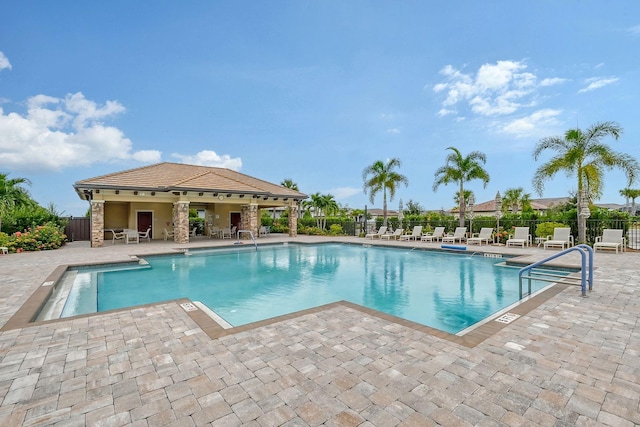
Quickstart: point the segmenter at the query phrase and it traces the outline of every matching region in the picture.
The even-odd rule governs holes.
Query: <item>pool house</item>
[[[213,230],[235,227],[239,230],[251,231],[257,239],[260,225],[260,209],[282,207],[289,209],[289,235],[295,238],[297,227],[297,211],[299,204],[308,195],[238,172],[223,168],[165,162],[104,175],[79,181],[73,185],[80,198],[89,202],[91,210],[91,247],[102,247],[106,240],[112,239],[115,230],[136,230],[142,234],[149,230],[150,239],[157,240],[169,237],[176,243],[187,244],[192,236],[189,225],[189,209],[196,209],[205,220],[205,235],[211,236]],[[249,237],[248,233],[243,233],[242,237]]]

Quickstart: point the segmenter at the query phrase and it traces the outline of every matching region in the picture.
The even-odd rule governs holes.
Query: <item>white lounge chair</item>
[[[623,230],[619,229],[603,229],[603,235],[596,237],[596,240],[593,246],[594,252],[598,249],[615,249],[617,255],[619,248],[623,253],[625,250],[625,240],[623,236]]]
[[[399,239],[400,235],[401,237],[404,230],[403,228],[397,228],[393,233],[389,233],[382,235],[381,234],[381,238],[385,238],[388,240],[395,239]]]
[[[559,247],[564,250],[566,245],[567,248],[573,246],[573,236],[570,234],[571,230],[570,228],[562,228],[558,227],[554,229],[554,234],[547,239],[543,244],[543,249],[546,249],[548,247]]]
[[[445,227],[435,227],[434,232],[425,234],[421,237],[421,241],[433,242],[434,240],[437,241],[441,239],[444,235],[445,229]]]
[[[416,240],[421,237],[422,233],[422,230],[423,226],[414,226],[411,234],[405,235],[401,235],[398,240]]]
[[[386,226],[381,226],[379,230],[377,232],[371,233],[365,235],[365,238],[369,238],[373,239],[376,237],[380,238],[382,235],[386,234],[388,227]]]
[[[523,248],[526,246],[531,246],[532,242],[531,235],[529,232],[529,227],[516,227],[513,235],[510,234],[506,242],[506,247],[513,246],[522,246]]]
[[[482,245],[483,241],[489,244],[489,240],[492,240],[493,228],[486,227],[482,227],[478,235],[474,235],[474,236],[467,239],[467,243],[470,244],[476,244]]]
[[[453,235],[449,236],[445,236],[442,238],[442,242],[445,243],[455,243],[457,239],[461,244],[464,238],[465,240],[467,227],[456,227],[456,228]]]
[[[139,238],[140,239],[144,239],[146,238],[150,243],[150,237],[151,227],[150,227],[144,232],[138,232]]]

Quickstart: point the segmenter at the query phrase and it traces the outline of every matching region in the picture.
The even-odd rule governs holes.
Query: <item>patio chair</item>
[[[139,234],[138,230],[130,229],[125,231],[125,244],[134,243],[138,244],[139,242]]]
[[[151,227],[150,227],[144,232],[139,232],[139,239],[144,239],[146,238],[150,243],[150,237]]]
[[[395,239],[399,239],[400,235],[401,237],[404,230],[403,228],[397,228],[393,233],[389,233],[382,235],[381,234],[381,238],[385,238],[388,240]]]
[[[480,233],[471,237],[467,239],[467,243],[470,244],[477,244],[481,245],[484,240],[488,245],[491,238],[492,240],[493,228],[488,227],[484,227],[480,229]]]
[[[547,249],[547,247],[560,247],[561,249],[565,249],[565,244],[567,248],[573,246],[573,236],[570,234],[571,230],[570,228],[565,228],[555,227],[553,236],[549,236],[547,240],[543,242],[543,249]]]
[[[423,241],[431,242],[440,240],[444,235],[445,229],[445,227],[435,227],[434,231],[431,233],[427,233],[422,236],[420,240]]]
[[[411,234],[405,235],[400,235],[399,240],[417,240],[422,234],[422,230],[423,226],[414,226]]]
[[[510,234],[506,242],[506,247],[513,246],[522,246],[523,248],[526,246],[531,246],[532,242],[531,235],[529,232],[529,227],[516,227],[513,235]]]
[[[258,232],[259,237],[266,237],[268,234],[268,230],[266,226],[262,226],[260,227],[259,228],[259,234]]]
[[[465,240],[467,227],[456,227],[456,228],[453,235],[443,237],[442,240],[443,243],[455,243],[457,239],[461,244],[464,238]]]
[[[163,231],[164,240],[166,241],[170,238],[173,238],[175,233],[174,230],[169,230],[166,228],[164,228]]]
[[[232,238],[232,234],[231,229],[230,227],[226,227],[222,229],[222,239],[228,238],[230,239]]]
[[[623,236],[623,230],[619,229],[603,229],[603,235],[597,237],[593,247],[595,253],[599,249],[615,249],[617,255],[619,248],[623,253],[625,250],[625,240]]]
[[[193,227],[190,233],[190,237],[195,237],[197,236],[197,232],[198,228],[196,225],[195,227]]]
[[[111,229],[112,237],[112,244],[115,244],[116,240],[124,240],[126,236],[126,232],[124,230],[119,232],[115,231],[116,230]]]
[[[365,238],[371,238],[372,240],[376,237],[380,238],[382,235],[386,234],[388,227],[386,226],[381,226],[379,230],[377,232],[371,233],[365,235]]]

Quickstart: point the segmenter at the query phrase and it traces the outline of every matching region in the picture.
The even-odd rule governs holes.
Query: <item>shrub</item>
[[[29,229],[25,232],[16,232],[9,238],[6,246],[13,252],[35,251],[57,249],[64,244],[66,237],[60,227],[52,223],[47,223],[44,225],[35,227],[34,229]]]
[[[554,228],[566,228],[570,226],[561,223],[553,222],[545,222],[537,225],[536,230],[536,237],[546,237],[554,234]]]
[[[333,224],[330,226],[329,235],[335,236],[340,235],[344,235],[344,232],[342,226],[338,224]]]

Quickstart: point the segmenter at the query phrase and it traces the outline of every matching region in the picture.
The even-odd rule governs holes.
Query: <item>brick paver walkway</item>
[[[640,328],[636,329],[640,312],[638,254],[596,254],[595,290],[584,299],[575,288],[567,289],[472,349],[344,306],[336,307],[216,339],[209,338],[177,303],[168,303],[7,331],[0,334],[0,426],[60,426],[204,426],[454,426],[593,425],[632,426],[640,423]],[[0,256],[0,325],[5,323],[58,264],[128,259],[128,255],[168,251],[177,245],[162,242],[132,246],[118,245],[93,250],[77,242],[57,251]],[[535,248],[515,252],[530,253],[533,260],[552,253]],[[190,245],[209,245],[210,240]]]

